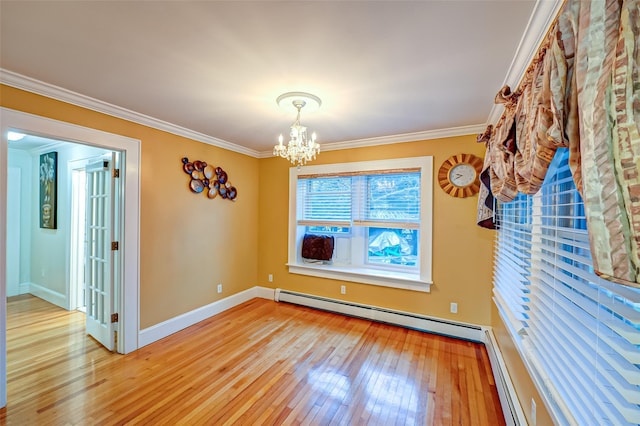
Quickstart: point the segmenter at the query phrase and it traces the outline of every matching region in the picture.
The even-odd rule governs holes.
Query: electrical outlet
[[[268,280],[269,282],[273,282],[273,274],[268,274]]]
[[[220,282],[217,286],[217,293],[222,293],[222,285]]]
[[[535,426],[537,421],[536,408],[536,404],[534,398],[532,398],[531,401],[531,409],[530,426]]]
[[[458,307],[457,303],[453,302],[450,305],[450,312],[453,313],[457,313],[458,311]]]
[[[346,287],[345,285],[341,285],[340,290],[341,294],[346,294]]]

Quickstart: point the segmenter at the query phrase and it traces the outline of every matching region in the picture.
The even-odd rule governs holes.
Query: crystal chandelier
[[[297,116],[290,128],[289,141],[286,146],[283,143],[283,138],[282,133],[279,137],[279,143],[274,146],[273,155],[288,159],[293,164],[299,167],[305,165],[307,161],[313,160],[320,151],[320,146],[316,141],[316,135],[314,131],[309,139],[307,132],[307,127],[300,125],[300,113],[302,108],[308,105],[314,109],[318,109],[322,102],[317,96],[302,92],[289,92],[277,97],[277,103],[282,108],[286,108],[291,104],[297,111]]]

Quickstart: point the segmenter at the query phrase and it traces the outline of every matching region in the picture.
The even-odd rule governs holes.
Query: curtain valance
[[[535,194],[543,183],[549,165],[559,147],[570,149],[570,165],[575,183],[584,200],[594,267],[599,275],[618,282],[637,286],[640,282],[640,0],[606,0],[592,1],[566,0],[518,88],[513,91],[506,85],[497,95],[495,101],[504,105],[503,115],[495,126],[490,126],[477,140],[486,144],[485,163],[481,178],[484,187],[480,194],[477,223],[490,228],[496,225],[491,216],[492,196],[502,202],[510,202],[518,193]]]

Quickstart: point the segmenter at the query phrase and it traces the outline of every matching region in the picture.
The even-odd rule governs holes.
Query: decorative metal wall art
[[[234,201],[237,196],[237,189],[229,182],[227,173],[221,168],[210,165],[203,161],[198,160],[191,162],[185,156],[182,160],[184,172],[191,176],[189,186],[192,192],[197,193],[203,192],[211,199],[215,198],[219,195],[221,198]]]

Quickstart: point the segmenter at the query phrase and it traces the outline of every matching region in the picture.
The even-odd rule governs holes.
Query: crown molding
[[[261,152],[241,146],[213,137],[108,103],[53,85],[0,68],[0,83],[92,110],[181,136],[256,158],[267,158],[273,155],[271,150]],[[486,126],[482,124],[443,129],[346,141],[322,144],[322,151],[338,150],[432,139],[451,137],[479,133],[483,132]]]
[[[529,65],[533,60],[543,40],[549,29],[559,12],[565,0],[538,0],[535,5],[531,16],[519,44],[514,57],[511,63],[502,86],[507,85],[514,89],[519,85],[526,72]],[[503,111],[503,106],[498,104],[494,104],[487,120],[485,127],[489,124],[496,124],[501,116]],[[496,93],[501,89],[497,88]]]
[[[184,137],[256,158],[259,156],[259,152],[221,139],[216,138],[130,110],[56,86],[0,68],[0,83],[16,88],[48,97],[122,119]]]
[[[0,83],[62,101],[160,130],[256,158],[267,158],[273,155],[271,150],[262,152],[244,147],[221,139],[216,138],[142,114],[46,83],[0,68]],[[517,87],[538,50],[539,46],[565,0],[537,0],[533,11],[506,75],[503,85],[508,85],[513,88]],[[503,106],[494,103],[486,123],[445,129],[362,139],[322,144],[322,151],[329,151],[442,138],[482,133],[488,124],[496,124],[502,114]]]
[[[382,145],[429,140],[453,137],[482,133],[486,128],[486,124],[477,124],[457,127],[419,132],[362,139],[321,144],[321,151],[328,151],[367,147]],[[266,158],[274,156],[271,151],[264,151],[259,154],[258,158]]]

